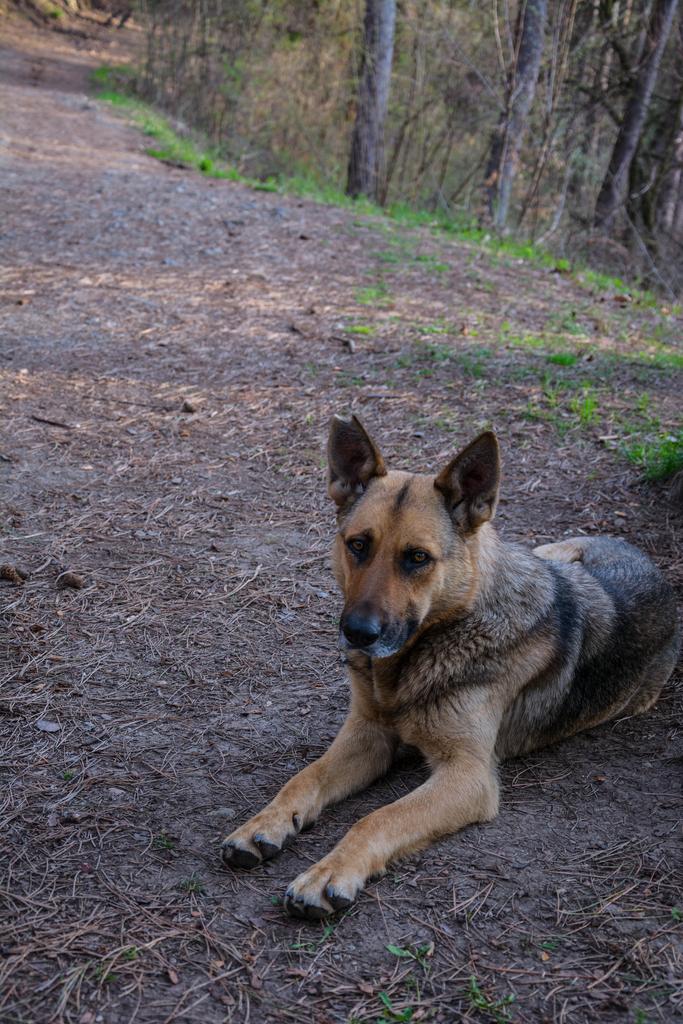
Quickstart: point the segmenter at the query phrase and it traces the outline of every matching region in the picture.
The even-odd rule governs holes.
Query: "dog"
[[[470,443],[436,477],[386,469],[378,447],[357,418],[332,420],[328,446],[329,494],[337,506],[338,530],[333,551],[333,570],[345,600],[340,622],[340,641],[347,658],[351,687],[350,712],[329,751],[294,777],[262,811],[224,840],[221,853],[227,865],[249,869],[275,856],[328,805],[364,788],[388,770],[399,741],[420,749],[432,773],[415,791],[359,820],[332,851],[297,877],[285,892],[285,907],[292,916],[316,920],[350,906],[369,878],[383,873],[387,864],[469,824],[493,819],[499,807],[498,761],[543,747],[616,717],[636,715],[652,707],[677,663],[681,639],[673,591],[649,558],[623,540],[606,537],[576,537],[529,550],[500,541],[492,525],[499,491],[500,459],[496,435],[487,431]]]

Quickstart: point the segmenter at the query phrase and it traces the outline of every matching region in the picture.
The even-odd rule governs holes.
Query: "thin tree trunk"
[[[516,33],[516,59],[514,69],[509,78],[506,100],[506,108],[492,139],[489,159],[485,174],[489,212],[495,227],[500,231],[504,230],[508,219],[512,188],[516,172],[518,154],[527,125],[528,115],[533,102],[543,49],[545,26],[547,15],[547,0],[524,0],[518,19]]]
[[[377,201],[381,198],[384,172],[384,129],[388,103],[393,55],[396,5],[395,0],[366,0],[362,65],[356,117],[352,140],[348,171],[347,194],[354,197],[362,194]]]
[[[667,170],[665,182],[662,189],[660,204],[660,221],[666,232],[672,232],[674,225],[677,199],[680,194],[683,183],[683,89],[680,96],[675,126],[670,165]]]
[[[382,202],[384,202],[394,173],[397,167],[402,150],[411,121],[425,109],[423,104],[416,112],[414,108],[417,91],[418,72],[417,74],[420,43],[419,32],[415,32],[411,54],[412,72],[409,79],[410,83],[408,95],[403,104],[404,115],[398,131],[395,136],[391,153],[386,163],[383,185],[383,191]]]
[[[673,238],[676,219],[676,210],[678,199],[683,193],[683,80],[678,95],[678,105],[674,121],[673,139],[671,143],[670,162],[664,177],[658,204],[659,208],[659,220],[666,234]],[[678,40],[680,51],[683,54],[683,17],[678,21]],[[683,233],[677,240],[683,242]]]
[[[596,202],[594,217],[594,225],[605,230],[610,228],[621,201],[622,194],[640,138],[644,125],[662,57],[664,52],[679,0],[656,0],[651,16],[641,62],[613,149],[611,159]]]
[[[578,0],[569,0],[566,11],[562,16],[562,22],[557,31],[557,36],[552,45],[550,65],[552,85],[550,91],[543,130],[543,135],[529,189],[523,201],[517,227],[521,226],[529,209],[536,199],[541,180],[549,160],[552,148],[559,130],[556,113],[567,73],[572,37],[575,21]],[[562,201],[563,206],[567,190],[566,175]]]

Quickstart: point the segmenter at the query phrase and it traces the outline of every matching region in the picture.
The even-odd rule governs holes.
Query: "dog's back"
[[[674,593],[650,558],[621,539],[605,537],[571,539],[539,550],[545,570],[551,572],[555,596],[548,614],[558,657],[543,680],[541,689],[533,682],[514,700],[501,730],[500,753],[504,756],[542,746],[615,717],[639,713],[652,706],[677,663],[681,642]],[[523,717],[526,729],[513,728]]]

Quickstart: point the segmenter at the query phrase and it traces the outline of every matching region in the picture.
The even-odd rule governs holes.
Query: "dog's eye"
[[[419,549],[413,549],[406,554],[409,562],[414,565],[422,565],[426,563],[430,560],[429,554],[423,550]]]
[[[361,555],[366,552],[368,544],[367,540],[362,538],[353,538],[346,543],[348,547],[355,555]]]

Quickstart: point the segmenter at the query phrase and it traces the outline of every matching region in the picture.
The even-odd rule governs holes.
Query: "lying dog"
[[[355,417],[332,422],[328,450],[330,494],[338,508],[338,530],[333,555],[334,572],[345,598],[340,631],[351,678],[351,709],[330,750],[288,782],[268,806],[223,842],[223,857],[226,864],[249,868],[274,856],[327,805],[361,789],[388,770],[399,740],[419,748],[432,768],[431,778],[410,794],[358,821],[328,855],[303,873],[288,888],[284,904],[292,915],[317,919],[350,905],[369,877],[383,872],[388,863],[470,823],[493,819],[499,806],[496,761],[547,745],[615,717],[635,715],[652,707],[677,662],[680,640],[674,594],[650,559],[621,539],[580,537],[529,550],[499,540],[492,526],[501,473],[496,435],[486,431],[452,460],[437,477],[386,470],[377,446]]]

